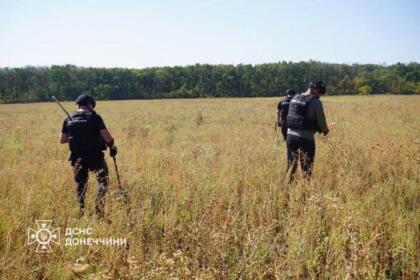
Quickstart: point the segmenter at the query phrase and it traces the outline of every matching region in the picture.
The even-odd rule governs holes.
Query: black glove
[[[109,148],[110,152],[110,156],[113,157],[115,157],[117,154],[117,148],[115,145]]]
[[[106,143],[106,145],[110,148],[114,146],[114,139],[112,138],[110,142]]]

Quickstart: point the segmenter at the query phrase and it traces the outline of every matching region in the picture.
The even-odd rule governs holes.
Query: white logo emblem
[[[36,230],[28,228],[28,246],[36,242],[38,244],[35,252],[47,253],[52,251],[50,245],[51,243],[60,244],[60,228],[51,229],[52,220],[34,220],[37,226]]]

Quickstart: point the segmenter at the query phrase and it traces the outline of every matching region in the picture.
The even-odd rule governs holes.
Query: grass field
[[[131,191],[131,226],[126,225],[126,205],[113,193],[116,189],[116,178],[111,159],[106,155],[111,175],[112,185],[107,200],[107,212],[112,224],[97,222],[94,213],[94,176],[90,176],[87,203],[87,215],[79,221],[71,168],[67,159],[67,146],[57,144],[64,115],[54,103],[42,104],[0,105],[0,279],[7,279],[161,279],[387,279],[418,279],[420,252],[420,149],[420,96],[374,96],[370,97],[322,97],[328,121],[337,123],[328,137],[316,136],[317,148],[313,179],[307,183],[300,175],[292,186],[286,187],[281,184],[285,169],[285,143],[275,144],[274,120],[277,98],[251,99],[214,99],[99,102],[96,111],[102,115],[119,148],[118,162],[124,186]],[[127,238],[129,246],[64,246],[64,231],[60,245],[53,244],[51,253],[36,253],[34,245],[27,245],[27,227],[35,227],[35,219],[53,220],[54,227],[91,228],[95,237],[107,236]],[[64,103],[66,108],[74,109],[73,103]]]

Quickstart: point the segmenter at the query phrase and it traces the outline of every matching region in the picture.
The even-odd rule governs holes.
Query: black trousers
[[[287,135],[287,156],[288,172],[291,168],[291,180],[292,180],[296,171],[298,162],[299,162],[303,173],[306,178],[308,178],[312,175],[312,171],[314,162],[315,152],[315,141],[307,139],[292,135]]]
[[[85,197],[87,189],[88,175],[89,171],[94,172],[98,183],[96,191],[96,204],[95,209],[98,216],[102,218],[104,215],[105,195],[108,189],[109,182],[108,169],[106,162],[102,153],[101,155],[89,156],[71,156],[71,164],[73,168],[74,178],[76,185],[77,200],[78,200],[80,207],[80,216],[83,216],[84,212],[85,202]]]

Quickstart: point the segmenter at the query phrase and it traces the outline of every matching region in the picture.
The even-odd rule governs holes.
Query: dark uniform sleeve
[[[68,134],[67,121],[67,119],[65,119],[63,123],[61,133],[66,134]]]
[[[277,106],[277,110],[281,111],[281,105],[282,101],[279,101],[279,102]]]
[[[317,102],[316,111],[316,116],[318,127],[320,132],[325,133],[325,134],[329,132],[328,126],[326,120],[322,103],[321,102]]]
[[[101,116],[100,115],[96,115],[96,125],[98,129],[99,130],[106,129],[105,123],[104,122]]]

